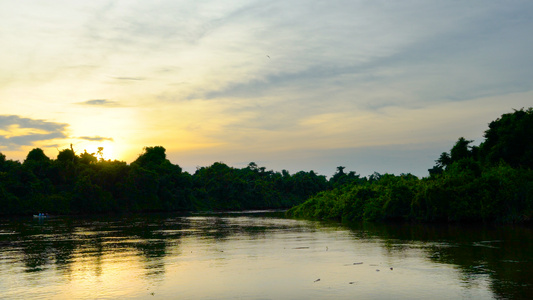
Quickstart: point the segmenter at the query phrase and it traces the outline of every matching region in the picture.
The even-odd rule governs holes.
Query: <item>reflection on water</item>
[[[462,226],[358,224],[347,227],[338,224],[284,219],[281,213],[254,213],[187,215],[144,215],[120,217],[64,218],[41,220],[24,219],[0,220],[0,293],[3,299],[114,299],[118,298],[155,299],[228,299],[232,298],[255,299],[447,299],[526,299],[533,294],[533,232],[531,228],[517,227],[484,228]]]
[[[519,299],[531,299],[533,294],[533,228],[517,226],[490,227],[449,225],[443,226],[426,226],[418,225],[402,226],[366,225],[371,227],[370,231],[384,241],[383,245],[391,252],[402,248],[401,241],[408,241],[420,242],[423,246],[425,255],[433,262],[446,264],[454,266],[460,271],[461,281],[467,287],[478,282],[479,279],[486,279],[490,289],[498,298]]]

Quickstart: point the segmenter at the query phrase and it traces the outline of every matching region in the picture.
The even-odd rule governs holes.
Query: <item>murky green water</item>
[[[110,217],[0,220],[0,299],[529,299],[533,294],[533,229],[521,227],[503,227],[495,228],[416,225],[361,225],[346,227],[337,224],[285,219],[278,213],[188,215],[148,215],[121,217]]]

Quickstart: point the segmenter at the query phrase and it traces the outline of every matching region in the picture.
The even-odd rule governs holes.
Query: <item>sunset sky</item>
[[[7,158],[23,161],[30,149],[40,147],[53,159],[59,150],[73,146],[77,153],[103,146],[106,158],[132,162],[146,146],[164,146],[169,159],[191,173],[198,167],[220,162],[239,168],[253,162],[270,170],[309,171],[331,176],[339,165],[365,176],[375,172],[425,176],[441,153],[450,149],[459,137],[481,142],[488,123],[504,113],[533,105],[533,1],[356,1],[210,1],[72,1],[8,1],[0,0],[0,150]]]

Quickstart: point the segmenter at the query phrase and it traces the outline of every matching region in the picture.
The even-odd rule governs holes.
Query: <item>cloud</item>
[[[401,104],[412,102],[469,100],[473,98],[504,93],[526,91],[533,87],[530,80],[532,74],[531,63],[524,59],[533,44],[523,20],[516,20],[519,10],[493,5],[473,12],[448,5],[423,4],[417,9],[410,9],[403,4],[392,12],[386,9],[376,10],[362,7],[368,14],[363,18],[361,14],[355,14],[350,20],[337,12],[327,17],[327,25],[317,29],[311,34],[295,34],[295,44],[308,46],[302,51],[277,53],[265,68],[263,76],[254,80],[244,79],[207,93],[208,98],[235,96],[248,97],[270,93],[281,86],[291,86],[305,91],[338,88],[332,96],[338,95],[340,91],[352,90],[358,92],[360,101],[369,102],[367,94],[375,94],[388,90],[390,95],[406,94]],[[386,97],[377,103],[375,97],[369,107],[381,107],[391,100]],[[304,33],[306,27],[298,26],[291,29]],[[280,24],[274,32],[284,32]],[[361,31],[365,18],[367,31]],[[293,21],[305,24],[305,20],[301,18]],[[297,48],[289,43],[285,47]],[[354,9],[351,5],[344,10]]]
[[[141,77],[113,77],[114,79],[126,81],[140,81],[145,80],[145,78]]]
[[[81,136],[83,137],[78,137],[78,139],[86,140],[91,141],[112,141],[113,143],[114,139],[113,138],[105,137],[95,136],[91,137],[87,136]]]
[[[69,124],[52,122],[21,117],[14,115],[0,115],[0,144],[2,149],[11,150],[19,150],[21,146],[27,146],[35,144],[37,142],[48,141],[58,139],[66,138],[67,136],[65,132]]]
[[[10,4],[0,26],[14,29],[5,33],[5,49],[0,54],[0,109],[4,114],[54,116],[61,114],[75,138],[84,143],[106,140],[107,135],[141,147],[148,143],[168,143],[168,148],[210,147],[209,159],[218,160],[224,151],[233,152],[238,149],[263,156],[261,149],[287,157],[275,149],[291,149],[298,153],[306,149],[330,150],[335,148],[380,147],[414,142],[408,136],[413,131],[419,135],[418,143],[434,143],[440,139],[471,134],[474,121],[482,125],[513,107],[528,106],[533,88],[533,63],[530,53],[533,47],[532,20],[533,2],[521,1],[513,5],[495,0],[471,2],[406,0],[402,1],[358,1],[340,0],[321,2],[272,0],[188,1],[94,1],[80,5],[73,1],[38,4]],[[24,143],[28,138],[43,139],[56,131],[38,130],[28,124],[0,129],[1,144]],[[32,22],[20,22],[20,14],[31,11]],[[251,157],[257,162],[263,157]]]
[[[99,106],[114,107],[119,106],[118,102],[112,101],[105,99],[92,99],[94,100],[89,100],[82,102],[77,102],[76,104],[82,105],[95,106]]]

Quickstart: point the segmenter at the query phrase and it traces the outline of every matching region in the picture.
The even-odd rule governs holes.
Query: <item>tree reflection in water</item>
[[[491,227],[456,225],[369,224],[363,223],[344,225],[322,222],[302,222],[291,220],[269,219],[268,215],[254,214],[254,216],[235,214],[199,214],[183,216],[151,214],[147,215],[70,218],[61,218],[37,221],[19,220],[0,220],[0,274],[6,270],[9,263],[21,263],[25,274],[36,274],[54,269],[66,282],[82,273],[92,277],[103,277],[105,264],[114,261],[125,263],[138,263],[142,273],[138,275],[152,282],[163,281],[170,264],[177,264],[179,257],[186,256],[183,247],[184,240],[192,238],[199,240],[207,253],[221,253],[224,245],[233,239],[266,240],[274,229],[278,231],[348,230],[355,243],[377,242],[389,257],[408,255],[412,250],[421,251],[430,262],[451,265],[461,271],[463,286],[475,285],[480,278],[488,278],[491,290],[500,299],[526,299],[533,294],[533,228],[518,226]],[[257,218],[267,218],[260,222],[256,222]],[[281,217],[279,213],[270,216]]]
[[[427,254],[428,259],[437,263],[447,264],[456,266],[463,273],[463,280],[466,285],[475,283],[478,278],[485,276],[490,277],[490,288],[501,299],[529,299],[533,293],[533,228],[525,226],[503,226],[428,224],[391,224],[359,223],[348,225],[356,238],[377,238],[381,240],[384,248],[392,254],[414,248],[423,249]]]

